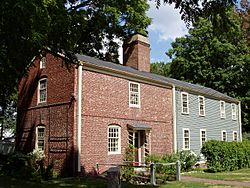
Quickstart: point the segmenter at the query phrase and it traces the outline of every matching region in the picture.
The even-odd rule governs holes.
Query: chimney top
[[[150,46],[148,38],[140,34],[136,34],[124,42],[123,49],[123,65],[128,66],[129,66],[140,71],[150,72]]]

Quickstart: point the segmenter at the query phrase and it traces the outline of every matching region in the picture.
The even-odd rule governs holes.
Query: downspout
[[[238,104],[239,112],[239,133],[240,141],[242,141],[242,126],[241,113],[241,103],[239,100],[239,106]]]
[[[79,65],[78,67],[77,84],[77,172],[81,172],[81,124],[82,124],[81,120],[81,116],[82,106],[81,107],[82,101],[82,65]]]
[[[176,130],[177,132],[176,125],[176,96],[175,91],[175,87],[173,84],[172,89],[172,103],[173,119],[173,143],[174,153],[178,152],[177,151],[177,141]]]

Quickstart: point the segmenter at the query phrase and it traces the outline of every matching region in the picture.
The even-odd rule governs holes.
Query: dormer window
[[[40,69],[46,68],[46,57],[44,55],[40,60]]]

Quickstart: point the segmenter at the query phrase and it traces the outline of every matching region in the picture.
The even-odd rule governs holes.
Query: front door
[[[129,131],[129,142],[134,148],[134,163],[135,161],[137,165],[141,165],[145,163],[145,155],[146,157],[149,153],[148,142],[146,131],[142,130],[138,130],[136,131]]]

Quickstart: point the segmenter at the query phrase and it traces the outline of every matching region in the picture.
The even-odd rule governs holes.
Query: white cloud
[[[187,29],[184,22],[180,19],[181,16],[178,9],[174,9],[174,5],[165,5],[163,4],[157,9],[154,1],[149,1],[150,7],[149,11],[148,11],[147,15],[153,19],[151,24],[148,29],[150,31],[148,32],[153,31],[158,33],[159,40],[173,40],[177,37],[179,37],[183,36],[187,33]]]

